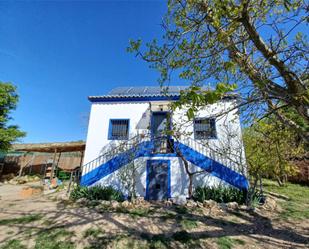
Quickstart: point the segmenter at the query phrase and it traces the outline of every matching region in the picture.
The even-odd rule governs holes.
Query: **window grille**
[[[195,119],[194,120],[194,135],[195,139],[203,139],[216,138],[216,126],[215,119],[213,118],[197,118]]]
[[[108,139],[111,140],[126,140],[128,139],[129,131],[129,119],[112,119],[110,120],[109,129],[109,134]]]

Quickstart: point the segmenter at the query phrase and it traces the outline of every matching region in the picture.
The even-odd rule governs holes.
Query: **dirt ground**
[[[221,209],[214,210],[202,207],[188,208],[180,206],[168,206],[158,203],[154,203],[128,210],[121,208],[109,208],[101,205],[94,207],[86,207],[80,204],[72,203],[65,198],[65,191],[46,194],[37,194],[26,196],[22,195],[23,188],[28,185],[20,185],[0,184],[0,248],[34,248],[38,249],[59,248],[221,248],[309,248],[309,220],[288,220],[279,218],[280,207],[259,208],[254,211]]]

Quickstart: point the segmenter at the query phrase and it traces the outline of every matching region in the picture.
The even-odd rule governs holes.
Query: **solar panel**
[[[165,86],[164,88],[153,86],[145,86],[141,87],[118,87],[111,90],[108,95],[120,95],[124,96],[143,95],[159,95],[163,93],[165,93],[164,89],[167,89],[169,94],[175,95],[179,94],[180,90],[182,90],[186,88],[186,86],[170,86],[166,88]]]
[[[109,93],[109,95],[121,95],[125,93],[129,88],[130,87],[119,87],[112,89]]]
[[[135,95],[141,95],[145,94],[144,92],[146,91],[144,90],[148,88],[146,87],[132,87],[131,92],[130,90],[130,94]]]
[[[149,95],[154,94],[160,94],[161,92],[161,88],[159,87],[148,87],[146,91],[146,94],[151,94]]]

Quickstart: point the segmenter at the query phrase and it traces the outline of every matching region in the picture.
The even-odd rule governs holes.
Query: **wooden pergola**
[[[85,142],[81,142],[69,142],[47,143],[15,144],[11,147],[13,151],[24,152],[36,152],[49,153],[53,153],[52,165],[50,175],[50,179],[53,178],[56,167],[57,166],[61,156],[61,153],[68,152],[80,152],[81,154],[80,163],[78,167],[72,168],[62,168],[62,170],[72,173],[70,175],[70,181],[68,191],[69,192],[73,178],[76,180],[79,176],[79,169],[82,165],[83,157],[85,149]],[[21,166],[20,174],[21,176],[23,168],[27,167],[28,162],[23,166]],[[58,159],[57,157],[58,154]],[[33,157],[32,160],[33,162]]]
[[[12,145],[12,151],[35,152],[55,153],[55,150],[57,153],[64,152],[73,152],[78,151],[80,152],[85,150],[85,142],[60,142],[56,143],[36,143],[20,144],[16,144]]]
[[[85,142],[81,141],[82,142],[69,142],[47,143],[36,143],[20,144],[16,144],[12,145],[12,150],[17,152],[36,152],[49,153],[53,154],[52,165],[52,169],[51,173],[50,178],[52,178],[54,174],[55,168],[57,165],[57,161],[61,160],[60,159],[61,153],[68,152],[79,152],[81,153],[80,164],[78,167],[72,168],[63,168],[64,171],[71,172],[82,166],[82,162],[85,148]],[[25,165],[21,166],[20,173],[21,176],[22,172],[23,168],[27,167],[32,162],[26,162]]]

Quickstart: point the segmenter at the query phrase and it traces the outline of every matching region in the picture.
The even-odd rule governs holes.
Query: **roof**
[[[185,90],[188,86],[170,86],[167,88],[156,87],[150,86],[146,86],[142,87],[118,87],[111,90],[108,94],[108,96],[159,96],[179,96],[181,90]]]
[[[63,152],[84,151],[85,149],[85,142],[66,142],[58,143],[60,142],[56,143],[42,143],[22,144],[13,144],[12,146],[12,150],[15,151],[19,151],[38,152],[46,152],[46,153]]]
[[[92,102],[101,102],[136,101],[145,101],[174,100],[178,100],[180,96],[180,92],[188,88],[188,86],[170,86],[162,88],[158,86],[159,87],[149,86],[144,86],[142,87],[119,87],[112,89],[109,93],[105,95],[93,96],[89,96],[88,99]],[[226,97],[235,97],[235,94],[230,94]]]
[[[112,89],[109,93],[105,95],[95,96],[89,96],[88,99],[93,102],[102,101],[106,102],[113,101],[121,101],[142,100],[167,100],[165,99],[175,100],[179,98],[181,90],[184,90],[188,87],[184,86],[172,86],[165,88],[165,92],[162,87],[146,86],[141,87],[119,87]]]

